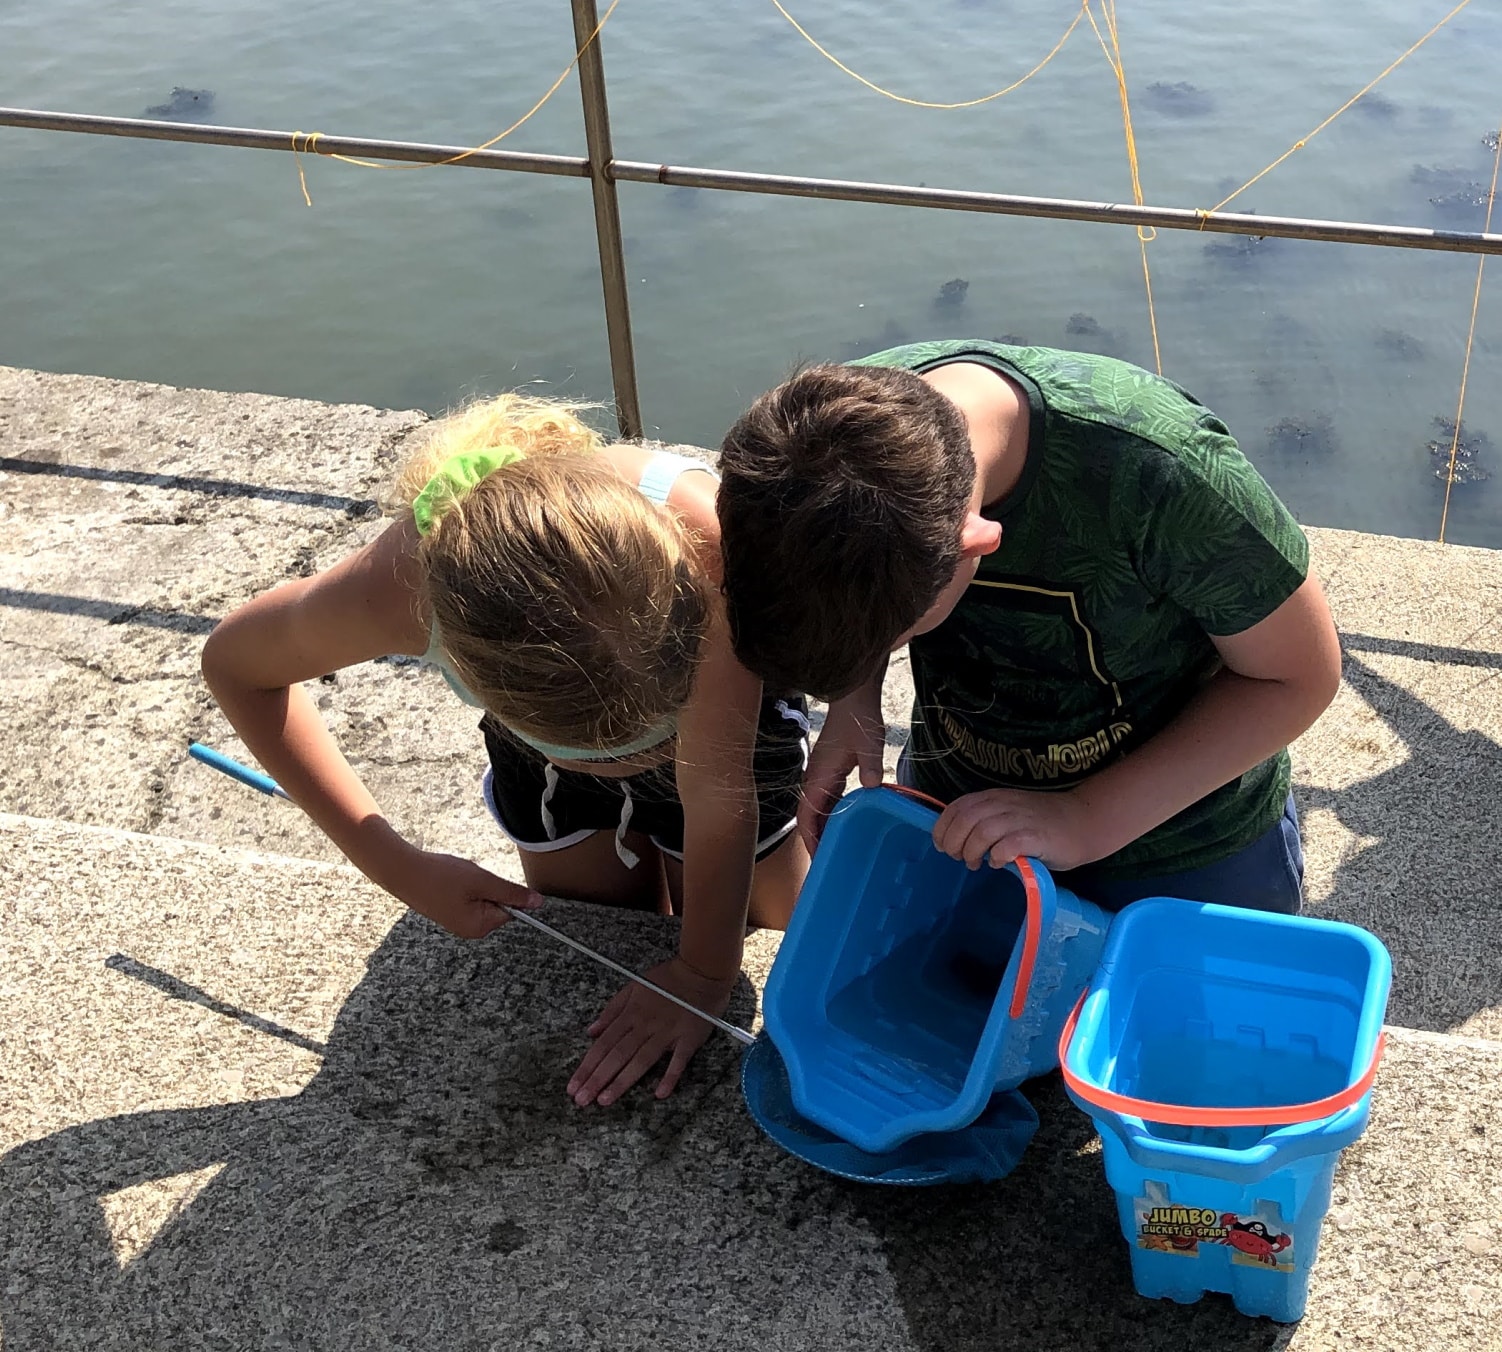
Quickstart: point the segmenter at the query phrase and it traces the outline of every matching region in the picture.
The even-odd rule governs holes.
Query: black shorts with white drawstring
[[[600,830],[615,834],[617,853],[630,868],[637,858],[623,843],[628,829],[645,834],[660,851],[681,861],[684,848],[684,816],[673,761],[621,779],[558,768],[509,733],[498,721],[486,714],[480,724],[491,763],[481,786],[486,804],[501,830],[524,852],[548,852],[572,847]],[[810,746],[806,699],[800,697],[764,697],[759,715],[752,767],[759,814],[757,860],[771,853],[792,833]]]

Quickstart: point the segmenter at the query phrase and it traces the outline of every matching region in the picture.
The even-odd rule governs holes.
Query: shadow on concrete
[[[1331,896],[1310,912],[1363,925],[1382,937],[1394,956],[1394,980],[1387,1018],[1394,1024],[1447,1032],[1478,1012],[1502,1005],[1502,963],[1497,960],[1496,886],[1502,871],[1502,747],[1483,733],[1459,730],[1430,705],[1351,655],[1352,648],[1454,665],[1502,668],[1502,654],[1343,634],[1345,680],[1404,743],[1409,754],[1401,764],[1339,791],[1301,785],[1296,790],[1301,810],[1328,809],[1347,830],[1369,842],[1350,851],[1337,870]]]
[[[726,1038],[707,1042],[679,1093],[661,1104],[639,1091],[609,1111],[578,1111],[562,1091],[583,1046],[581,1030],[610,986],[561,980],[545,941],[525,933],[467,946],[410,916],[394,927],[338,1015],[321,1069],[301,1093],[285,1098],[103,1118],[21,1145],[0,1160],[0,1322],[7,1352],[71,1349],[399,1348],[435,1352],[541,1345],[620,1349],[664,1347],[981,1350],[1018,1345],[1036,1352],[1153,1352],[1183,1346],[1262,1352],[1282,1345],[1282,1330],[1237,1316],[1223,1297],[1186,1307],[1137,1299],[1090,1125],[1050,1079],[1035,1087],[1044,1125],[1019,1171],[997,1186],[938,1191],[871,1190],[831,1179],[783,1155],[757,1132],[740,1102],[738,1048]],[[126,1188],[222,1165],[195,1197],[139,1231],[150,1242],[122,1265],[101,1199]],[[744,982],[730,1016],[748,1022],[755,994]]]
[[[341,511],[354,519],[377,515],[379,508],[375,499],[357,499],[346,496],[279,488],[241,481],[157,473],[121,468],[106,468],[17,457],[0,457],[0,472],[54,476],[113,482],[168,490],[185,491],[226,498],[256,498],[280,503]]]
[[[1039,1131],[1015,1173],[986,1189],[865,1189],[852,1193],[851,1204],[878,1236],[915,1347],[921,1352],[988,1352],[1015,1347],[1056,1352],[1108,1349],[1112,1352],[1160,1352],[1174,1348],[1215,1348],[1219,1352],[1270,1352],[1287,1344],[1288,1329],[1236,1313],[1227,1296],[1210,1295],[1187,1307],[1135,1296],[1128,1254],[1091,1122],[1068,1101],[1057,1073],[1024,1087],[1041,1118]]]
[[[114,954],[105,960],[106,967],[156,988],[169,998],[189,1002],[263,1033],[319,1055],[326,1054],[326,1046],[290,1029],[217,998],[202,989],[171,974],[122,954]]]
[[[103,620],[110,625],[133,624],[193,635],[206,635],[218,624],[216,617],[172,609],[158,608],[67,594],[0,587],[0,606]]]
[[[1339,637],[1344,650],[1399,656],[1447,665],[1502,670],[1502,652],[1429,644],[1342,631]]]

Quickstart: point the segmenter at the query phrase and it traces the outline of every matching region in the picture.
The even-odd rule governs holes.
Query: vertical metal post
[[[616,186],[609,173],[613,155],[600,40],[589,41],[599,25],[595,0],[571,0],[576,49],[582,49],[579,71],[585,131],[603,290],[604,306],[618,423],[622,437],[641,437],[643,427],[639,403]]]

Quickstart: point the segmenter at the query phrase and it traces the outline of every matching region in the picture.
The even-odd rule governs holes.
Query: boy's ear
[[[962,558],[975,558],[990,554],[1000,547],[1002,532],[1001,525],[974,512],[969,512],[964,522],[961,535]]]

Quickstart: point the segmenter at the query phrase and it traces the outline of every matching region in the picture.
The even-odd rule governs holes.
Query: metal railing
[[[596,0],[570,0],[578,59],[587,157],[576,157],[331,135],[108,117],[0,107],[0,126],[325,155],[333,155],[584,178],[591,182],[616,413],[622,436],[640,437],[642,428],[616,183],[626,182],[1095,223],[1489,255],[1502,254],[1502,234],[1437,230],[1411,226],[1277,216],[1007,194],[705,168],[616,159],[613,153]]]

